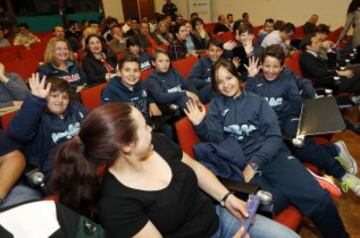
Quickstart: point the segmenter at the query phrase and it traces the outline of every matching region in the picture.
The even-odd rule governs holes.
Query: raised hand
[[[186,115],[192,123],[195,126],[200,124],[204,119],[206,115],[206,110],[203,104],[199,103],[197,104],[191,100],[188,100],[187,105],[187,107],[184,111]]]
[[[29,85],[31,89],[32,94],[35,96],[45,99],[48,95],[50,91],[51,87],[51,83],[48,83],[45,88],[45,84],[46,76],[43,76],[43,77],[40,82],[40,77],[38,73],[34,74],[32,74],[32,75],[29,79]]]
[[[232,61],[236,68],[238,68],[240,66],[241,60],[239,57],[234,57],[232,60]]]
[[[250,36],[248,39],[247,38],[243,44],[243,46],[247,56],[249,56],[253,55],[254,48],[253,46],[252,39]]]
[[[236,41],[227,41],[223,46],[224,50],[228,50],[229,51],[233,50],[236,46],[237,45]]]
[[[248,75],[249,77],[253,77],[257,75],[258,74],[260,70],[260,66],[258,64],[259,58],[256,59],[253,57],[249,59],[249,63],[248,65],[244,65],[244,66],[247,70],[248,71]]]

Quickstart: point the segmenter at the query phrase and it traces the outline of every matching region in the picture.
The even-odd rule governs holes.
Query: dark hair
[[[242,18],[244,18],[247,14],[247,16],[250,15],[246,12],[242,13]]]
[[[137,37],[131,36],[132,37],[128,37],[128,39],[126,41],[126,47],[129,48],[131,46],[139,46],[141,49],[141,44],[139,39]]]
[[[315,33],[319,33],[328,34],[330,33],[330,29],[328,25],[322,24],[320,24],[316,27],[315,32]]]
[[[122,29],[120,24],[116,24],[110,27],[110,31],[112,31],[112,29],[117,28]]]
[[[197,17],[195,18],[191,21],[191,23],[193,28],[195,28],[196,25],[200,23],[203,24],[204,24],[204,22],[201,18]]]
[[[249,23],[242,23],[244,24],[240,24],[236,30],[238,30],[239,34],[246,33],[246,32],[250,34],[254,33],[253,32],[253,26]]]
[[[18,26],[19,28],[24,27],[25,29],[29,29],[29,25],[26,23],[20,23]]]
[[[264,26],[266,23],[270,23],[274,24],[274,19],[272,18],[267,18],[264,23]]]
[[[53,76],[46,79],[46,84],[51,83],[51,87],[50,91],[53,92],[60,91],[58,92],[66,93],[69,95],[71,95],[71,90],[70,85],[67,81],[63,79],[58,77]]]
[[[126,62],[134,62],[138,64],[140,69],[140,62],[138,58],[134,54],[130,53],[126,53],[118,62],[118,68],[121,70],[123,66]]]
[[[85,40],[85,50],[86,54],[90,54],[91,52],[89,48],[88,47],[89,43],[91,38],[94,37],[98,39],[99,39],[99,42],[100,40],[102,46],[102,50],[104,53],[108,53],[108,51],[107,44],[106,44],[104,39],[103,37],[96,34],[90,34]]]
[[[182,23],[178,24],[177,23],[174,27],[174,31],[175,35],[177,33],[179,33],[180,28],[184,26],[185,26],[185,22],[183,21]]]
[[[137,127],[132,116],[132,108],[129,104],[123,103],[109,103],[96,108],[89,113],[82,123],[78,136],[60,145],[54,155],[54,168],[51,179],[50,185],[54,192],[59,194],[60,202],[65,205],[79,212],[92,218],[96,217],[97,213],[97,204],[99,197],[100,178],[96,173],[96,167],[100,165],[112,166],[119,156],[121,147],[137,140],[136,133]]]
[[[226,17],[232,16],[234,15],[230,13],[226,15],[228,16]]]
[[[193,12],[192,14],[191,12],[190,18],[194,17],[194,16],[198,17],[199,16],[197,12]]]
[[[276,20],[276,22],[274,24],[274,30],[280,30],[285,24],[285,22],[281,20]]]
[[[348,14],[353,12],[357,10],[360,6],[360,0],[352,0],[352,1],[349,5],[347,12]]]
[[[271,45],[265,48],[262,52],[260,58],[260,62],[262,63],[264,62],[266,57],[268,56],[273,57],[279,60],[282,67],[283,64],[284,66],[285,58],[285,53],[283,47],[277,44],[273,45]]]
[[[242,80],[241,77],[234,64],[229,60],[225,58],[220,58],[215,64],[212,69],[211,74],[211,83],[213,90],[217,93],[219,93],[218,87],[216,81],[217,72],[220,67],[222,67],[226,68],[229,72],[231,74],[235,76],[239,81],[241,84]]]
[[[218,17],[218,21],[220,21],[223,16],[224,15],[219,15]]]
[[[316,37],[315,33],[311,33],[311,34],[306,35],[302,40],[300,43],[300,47],[302,51],[306,51],[307,50],[306,47],[312,45],[312,40],[315,36]]]
[[[223,45],[224,43],[221,39],[213,38],[209,41],[208,45],[208,49],[211,45],[213,45],[222,49],[223,49]]]
[[[292,33],[290,32],[295,32],[295,28],[294,24],[293,24],[289,22],[287,23],[286,23],[279,29],[281,32]]]
[[[77,23],[80,23],[78,21],[74,20],[69,20],[67,27],[69,28]]]

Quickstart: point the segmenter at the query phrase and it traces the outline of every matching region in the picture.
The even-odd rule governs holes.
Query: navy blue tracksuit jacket
[[[10,124],[8,133],[11,137],[24,146],[27,162],[41,169],[45,174],[49,174],[52,170],[53,166],[50,153],[57,145],[70,139],[78,133],[80,129],[80,124],[87,114],[89,112],[77,101],[70,101],[69,105],[65,113],[63,119],[47,110],[46,105],[47,104],[46,100],[32,95],[29,95],[25,100],[22,106]]]
[[[149,77],[147,81],[148,90],[156,103],[161,104],[171,104],[173,103],[178,105],[182,108],[186,108],[186,102],[188,98],[185,91],[190,91],[196,94],[198,93],[194,85],[189,81],[184,79],[179,72],[177,72],[174,68],[170,68],[167,73],[162,73],[155,70]]]

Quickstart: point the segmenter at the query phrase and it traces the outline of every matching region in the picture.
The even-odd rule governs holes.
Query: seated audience
[[[174,104],[178,106],[182,109],[186,107],[186,101],[190,99],[196,102],[200,102],[200,101],[197,95],[197,91],[194,85],[189,81],[184,79],[179,72],[172,68],[169,56],[166,51],[160,49],[156,49],[153,55],[153,63],[155,70],[149,77],[147,81],[148,89],[151,95],[154,99],[157,104],[162,105],[167,105]]]
[[[150,126],[152,126],[155,131],[162,132],[170,139],[174,140],[173,130],[171,125],[167,124],[166,118],[162,116],[162,112],[149,94],[145,84],[140,78],[141,73],[140,68],[140,63],[136,57],[127,53],[119,62],[119,66],[118,77],[113,78],[102,91],[101,98],[102,103],[119,102],[129,103],[138,109],[143,115]]]
[[[305,35],[312,34],[310,33],[315,33],[315,32],[317,25],[316,26],[318,19],[318,15],[314,14],[310,17],[310,18],[303,26],[303,30]]]
[[[107,42],[107,45],[110,51],[115,54],[120,53],[124,53],[126,49],[126,40],[123,36],[123,33],[120,25],[115,25],[110,28],[110,30],[112,38],[111,40]]]
[[[28,164],[38,168],[48,177],[53,170],[52,151],[56,146],[70,139],[78,133],[81,122],[87,114],[87,110],[78,102],[70,99],[71,91],[70,86],[65,80],[54,77],[45,80],[44,76],[40,81],[39,74],[34,75],[28,80],[32,94],[26,98],[21,108],[11,122],[9,128],[8,133],[13,139],[24,147],[24,153]]]
[[[11,46],[10,42],[6,39],[4,38],[5,32],[4,34],[4,30],[0,25],[0,47],[2,47]]]
[[[259,31],[256,44],[259,46],[261,46],[261,44],[265,37],[269,34],[274,30],[274,19],[270,18],[268,18],[265,20],[264,27]]]
[[[163,20],[159,22],[156,29],[154,33],[151,34],[157,45],[166,44],[164,45],[169,45],[172,40],[173,42],[173,37],[171,33],[170,34],[168,30],[169,28],[169,24],[164,20]]]
[[[23,45],[27,48],[31,48],[30,47],[32,44],[40,42],[40,39],[32,33],[29,31],[29,27],[28,24],[24,23],[18,25],[19,29],[19,33],[16,34],[14,40],[13,45]]]
[[[194,45],[195,50],[206,50],[211,39],[211,38],[210,34],[206,31],[204,27],[204,23],[202,19],[200,18],[194,18],[192,21],[192,25],[193,31],[191,35]]]
[[[65,31],[63,26],[59,25],[58,25],[53,28],[53,35],[55,38],[62,39],[66,39],[69,43],[71,51],[75,53],[80,49],[80,47],[79,43],[77,39],[73,37],[66,37]]]
[[[103,37],[107,42],[113,39],[111,32],[111,28],[114,26],[119,24],[117,19],[109,16],[105,20],[105,26],[103,30],[103,34],[102,35]]]
[[[186,36],[185,44],[187,52],[197,57],[198,56],[195,51],[195,47],[192,36],[191,36],[193,31],[192,26],[190,21],[186,20],[184,20],[183,23],[185,24],[186,30],[187,35]]]
[[[127,52],[133,55],[139,60],[141,72],[152,67],[151,59],[150,59],[149,55],[145,52],[141,46],[139,41],[138,38],[134,37],[129,37],[126,41],[127,48]]]
[[[68,23],[68,27],[65,33],[65,36],[68,40],[68,38],[73,38],[77,40],[79,40],[81,38],[82,34],[81,28],[78,21],[72,20],[71,19]]]
[[[295,26],[291,23],[287,23],[282,26],[281,26],[279,30],[275,30],[267,35],[264,39],[261,45],[262,48],[265,48],[271,45],[278,44],[282,46],[287,56],[292,48],[290,44],[290,42],[291,38],[295,31]]]
[[[242,13],[242,23],[247,24],[251,24],[249,18],[249,14],[247,12],[243,12],[245,13]]]
[[[179,60],[192,55],[195,53],[193,52],[188,52],[186,46],[186,39],[188,35],[188,31],[184,23],[175,26],[174,30],[175,38],[174,42],[171,43],[169,47],[169,55],[171,60]]]
[[[260,69],[257,64],[257,61],[253,60],[249,61],[248,74],[249,77],[247,81],[246,89],[264,98],[273,109],[277,115],[282,134],[292,138],[296,137],[303,100],[302,99],[298,88],[294,81],[290,78],[283,74],[285,55],[280,45],[273,45],[266,48],[263,52],[260,58],[260,66],[262,70],[262,75],[258,74]],[[290,143],[288,145],[294,154],[301,162],[314,164],[316,166],[327,174],[335,177],[341,183],[342,187],[345,192],[350,189],[358,196],[360,196],[360,179],[355,176],[358,171],[357,163],[350,153],[343,141],[339,141],[333,144],[323,144],[319,145],[310,137],[306,137],[302,147],[297,147]]]
[[[49,41],[45,50],[44,57],[44,62],[37,70],[41,78],[45,75],[47,78],[56,77],[63,79],[69,83],[72,93],[77,93],[81,91],[87,84],[88,79],[86,75],[82,69],[73,60],[72,53],[69,48],[69,43],[65,39],[57,38],[53,38],[49,40]]]
[[[124,36],[126,37],[133,36],[139,34],[139,28],[138,19],[136,18],[134,18],[130,20],[130,24],[129,27],[130,27],[125,33],[124,31]]]
[[[215,34],[221,34],[229,31],[229,29],[226,25],[226,19],[224,15],[219,15],[218,17],[218,21],[215,25],[213,34],[214,33]]]
[[[226,26],[228,27],[229,31],[233,31],[234,22],[233,18],[233,14],[229,13],[228,15],[227,13],[226,20]]]
[[[152,132],[139,110],[127,104],[119,103],[113,103],[104,105],[92,111],[84,121],[78,136],[62,146],[56,153],[55,162],[56,171],[52,181],[53,187],[60,195],[60,201],[83,214],[98,215],[100,222],[110,237],[205,237],[238,238],[243,237],[243,217],[247,217],[246,204],[228,191],[209,170],[183,152],[178,146],[167,139],[162,135]],[[249,233],[252,237],[260,237],[264,238],[277,237],[291,238],[299,236],[288,228],[260,215],[256,215],[254,222],[250,228]],[[105,173],[100,181],[95,172],[95,166],[101,163],[106,163],[107,167]],[[80,176],[77,171],[84,171]],[[213,201],[208,196],[212,197]]]
[[[195,86],[198,91],[199,95],[201,101],[206,104],[210,102],[214,95],[211,84],[211,72],[214,64],[222,57],[224,52],[223,47],[223,42],[217,39],[213,39],[209,42],[207,52],[207,56],[200,58],[195,64],[189,76],[190,82]]]
[[[136,35],[136,36],[140,42],[141,48],[145,49],[156,45],[156,43],[150,35],[150,26],[148,22],[141,22],[140,25],[139,34]]]
[[[235,39],[237,42],[236,48],[235,46],[231,51],[232,55],[232,59],[236,61],[239,60],[239,63],[235,63],[237,64],[239,73],[244,74],[244,78],[242,79],[246,79],[245,75],[247,74],[247,71],[245,67],[248,63],[250,58],[255,57],[259,55],[259,51],[258,47],[253,45],[253,41],[254,37],[253,32],[253,26],[249,24],[243,23],[236,29],[234,29],[235,33]],[[256,47],[257,49],[254,48]]]
[[[226,59],[221,59],[215,64],[212,75],[212,85],[219,94],[210,104],[207,111],[204,105],[197,105],[190,101],[187,104],[186,114],[194,126],[196,132],[203,141],[218,143],[228,138],[236,140],[241,148],[238,153],[243,155],[243,166],[240,166],[245,182],[257,184],[263,189],[271,192],[273,197],[275,214],[280,211],[291,203],[305,215],[309,217],[324,237],[349,237],[332,199],[327,191],[323,190],[310,174],[289,151],[282,140],[281,133],[276,114],[264,99],[252,93],[242,90],[240,76],[232,62]]]
[[[18,75],[19,74],[6,72],[4,66],[1,62],[0,65],[0,108],[3,107],[13,106],[13,101],[23,101],[30,92],[28,88],[21,77]]]
[[[300,66],[304,77],[311,79],[313,81],[314,87],[325,87],[333,89],[338,93],[345,92],[356,93],[360,93],[360,88],[359,75],[355,75],[353,71],[349,69],[342,69],[338,70],[330,68],[327,61],[319,57],[318,53],[319,53],[321,45],[321,41],[319,37],[314,34],[310,34],[303,39],[301,43],[302,52],[300,58]],[[339,78],[334,78],[335,76],[339,76]]]
[[[105,43],[103,38],[101,36],[92,34],[87,37],[85,41],[85,55],[83,61],[83,67],[86,74],[88,78],[88,84],[102,83],[106,82],[116,75],[116,58],[114,54],[108,50]]]
[[[3,132],[0,130],[0,186],[0,210],[18,204],[34,200],[41,199],[41,194],[29,187],[23,184],[20,180],[22,174],[25,168],[26,164],[24,155],[21,153],[22,147],[16,143]]]

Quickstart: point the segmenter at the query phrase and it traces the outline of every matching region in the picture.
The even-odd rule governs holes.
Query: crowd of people
[[[323,237],[349,237],[332,197],[304,167],[303,163],[310,163],[339,181],[344,192],[351,190],[356,196],[360,196],[360,181],[356,162],[343,141],[319,145],[309,136],[300,148],[285,140],[296,136],[303,99],[318,97],[317,88],[332,88],[334,96],[343,93],[352,94],[348,97],[356,107],[360,104],[359,58],[354,57],[351,67],[342,64],[347,60],[339,52],[340,44],[351,25],[355,27],[350,48],[360,49],[357,15],[360,10],[360,0],[352,0],[344,29],[336,42],[327,41],[329,26],[317,23],[319,18],[315,13],[303,26],[304,36],[300,43],[291,41],[296,29],[293,23],[266,18],[262,29],[255,36],[249,13],[244,12],[241,19],[234,21],[232,14],[220,15],[212,33],[207,31],[202,20],[197,13],[192,13],[188,21],[180,15],[175,4],[167,0],[162,10],[164,14],[156,13],[153,19],[128,19],[122,24],[112,17],[106,18],[103,22],[89,21],[81,28],[77,21],[69,21],[67,29],[59,24],[53,28],[53,36],[46,44],[43,60],[26,85],[19,75],[8,71],[0,63],[0,107],[7,107],[14,101],[24,101],[11,122],[7,132],[0,131],[0,209],[53,194],[57,195],[60,203],[101,224],[108,237],[250,237],[300,237],[296,233],[278,222],[257,214],[249,231],[243,230],[244,220],[248,215],[245,202],[238,198],[221,183],[215,175],[218,171],[207,167],[189,157],[179,146],[174,124],[179,118],[188,117],[201,141],[219,145],[225,141],[236,145],[238,177],[243,177],[243,182],[255,184],[273,196],[273,214],[279,214],[291,204],[311,219]],[[106,83],[100,95],[102,105],[89,112],[79,100],[79,93],[88,87]],[[40,39],[30,32],[28,24],[20,24],[12,45],[24,45],[27,49],[39,43]],[[30,167],[39,169],[45,176],[46,190],[28,186],[26,179],[20,176]],[[189,57],[197,57],[187,79],[170,63]],[[296,75],[285,64],[285,59],[296,51],[301,51],[299,63],[304,78]],[[0,47],[9,47],[10,43],[0,28]],[[233,33],[233,39],[224,43],[219,36],[229,31]],[[347,121],[348,128],[360,134],[359,126]],[[141,80],[142,71],[153,69],[146,80]],[[99,174],[98,167],[105,168],[105,172]]]

